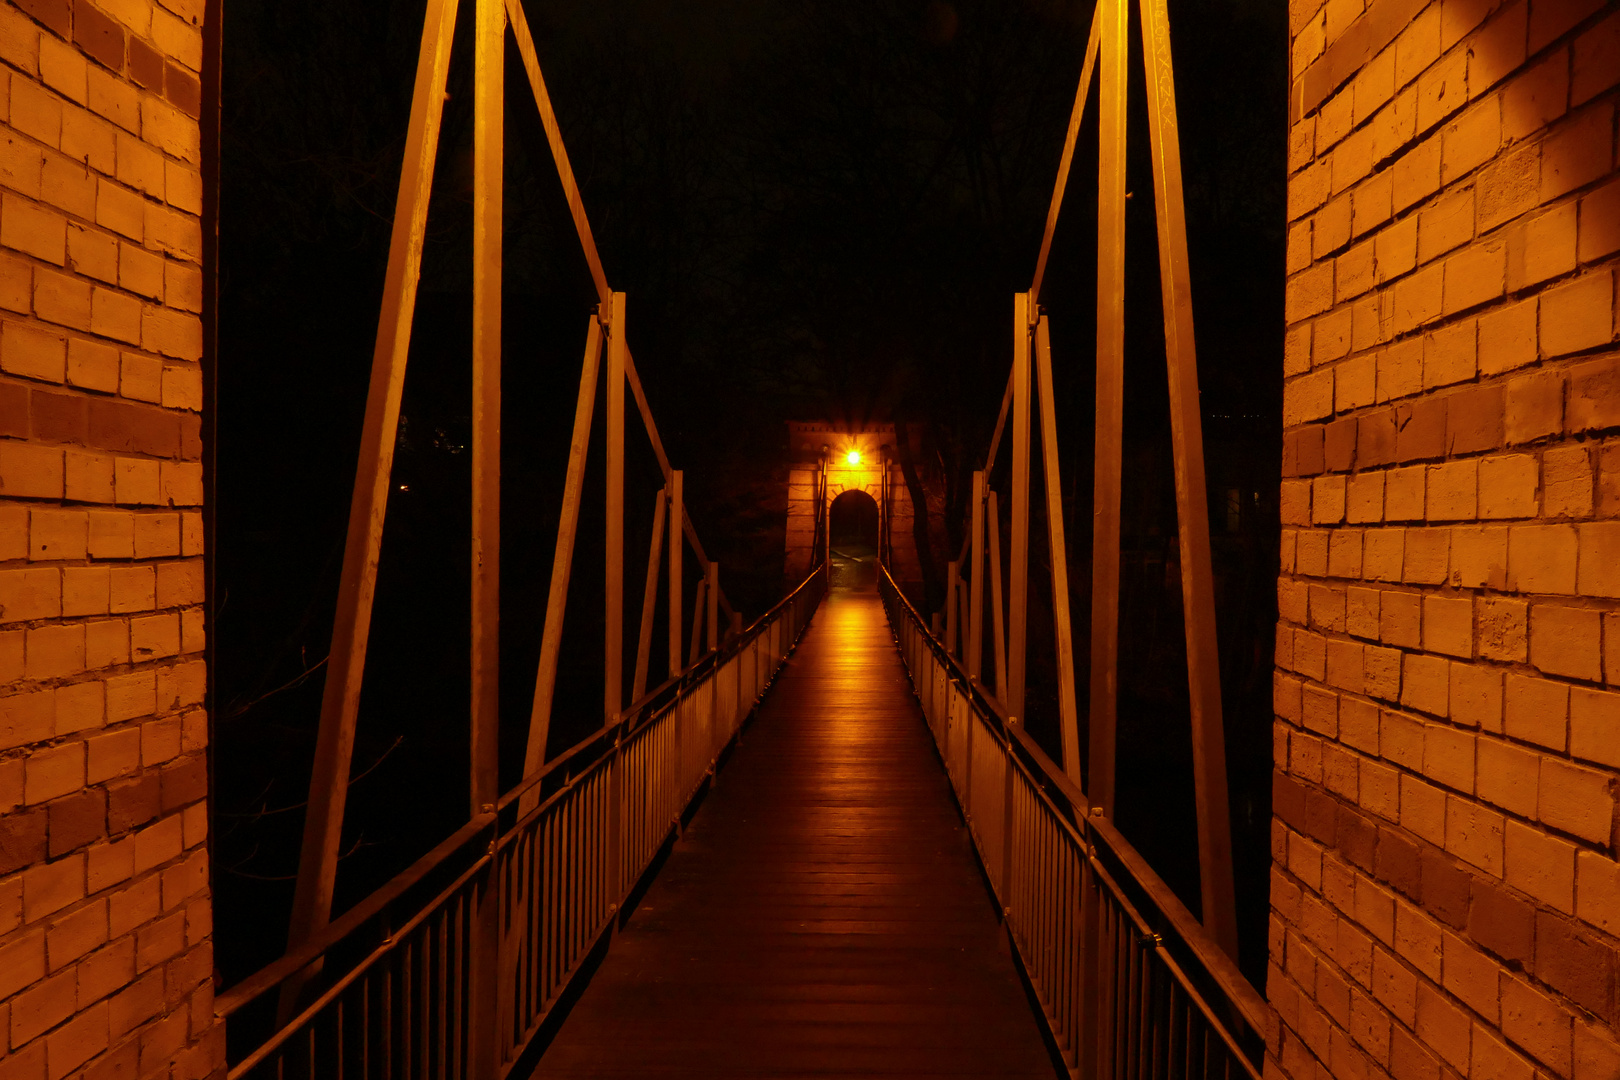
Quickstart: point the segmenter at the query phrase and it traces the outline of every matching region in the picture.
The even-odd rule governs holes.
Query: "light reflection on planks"
[[[1055,1073],[906,678],[875,591],[831,593],[711,793],[542,1060],[537,1077],[945,1076],[1050,1077]]]

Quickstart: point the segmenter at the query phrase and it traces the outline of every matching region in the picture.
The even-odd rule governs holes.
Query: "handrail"
[[[937,658],[944,663],[956,682],[980,700],[1003,736],[1016,742],[1038,771],[1041,781],[1059,791],[1088,830],[1097,835],[1164,915],[1172,928],[1243,1012],[1245,1020],[1257,1031],[1264,1031],[1269,1008],[1264,999],[1181,900],[1109,820],[1092,812],[1088,797],[1017,723],[1011,721],[999,699],[980,681],[969,677],[958,659],[936,638],[885,567],[879,568],[910,617],[914,620]]]
[[[791,651],[819,601],[827,570],[819,564],[786,597],[742,630],[504,794],[492,809],[477,816],[299,947],[220,994],[214,1005],[221,1018],[238,1014],[276,988],[292,985],[439,870],[459,864],[455,880],[412,908],[408,918],[328,974],[333,981],[285,1023],[276,1023],[229,1071],[233,1079],[259,1073],[300,1054],[342,1054],[344,1031],[380,1007],[368,995],[374,985],[407,987],[416,968],[420,992],[440,1002],[437,1023],[461,1023],[469,989],[445,974],[464,962],[469,904],[492,889],[510,906],[493,971],[478,973],[500,987],[503,1059],[510,1061],[527,1043],[619,911],[620,902],[649,871],[664,833],[675,827]],[[565,836],[571,856],[547,870],[571,882],[565,894],[537,887],[540,858],[555,859],[553,846]],[[561,775],[563,784],[521,815],[511,815],[519,800]],[[417,1037],[387,1035],[391,1020],[377,1015],[386,1039]]]
[[[380,914],[392,903],[422,881],[464,845],[495,822],[496,814],[484,813],[473,818],[431,850],[314,935],[298,948],[284,955],[216,996],[215,1011],[220,1017],[228,1017],[318,958],[334,945]]]
[[[495,809],[500,812],[554,775],[557,771],[594,744],[602,743],[634,730],[634,718],[647,710],[663,695],[696,682],[739,652],[782,614],[786,607],[826,571],[818,564],[806,578],[780,601],[741,632],[724,641],[716,648],[701,655],[677,675],[670,677],[619,713],[600,729],[589,734],[545,764],[541,770],[519,782],[499,798]],[[627,722],[631,722],[629,727],[622,731]]]
[[[1173,956],[1160,932],[1167,932],[1200,977],[1230,1005],[1230,1018],[1241,1022],[1255,1037],[1264,1037],[1271,1009],[1223,949],[1116,827],[1092,807],[1085,793],[1013,719],[993,692],[968,673],[932,631],[884,565],[879,582],[892,617],[906,622],[944,680],[943,687],[923,670],[910,671],[985,867],[991,886],[1014,928],[1013,941],[1021,956],[1030,945],[1021,935],[1043,931],[1018,925],[1017,899],[1007,894],[1018,871],[1010,854],[1013,804],[1013,787],[1007,787],[1006,804],[981,808],[967,798],[983,799],[978,771],[986,766],[971,748],[971,730],[962,736],[960,725],[976,716],[1005,755],[1008,767],[1024,777],[1052,816],[1051,824],[1071,838],[1119,908],[1151,942],[1172,978],[1237,1059],[1253,1065],[1218,1013],[1195,988],[1188,971]],[[1108,867],[1116,867],[1123,882],[1144,900],[1151,917],[1145,920]],[[897,624],[895,628],[908,670],[918,664]],[[958,718],[953,693],[967,703],[969,716]],[[982,834],[988,820],[991,829],[1008,830],[1008,839]],[[1049,951],[1062,944],[1044,940],[1032,946]],[[1047,1024],[1062,1026],[1056,1015],[1048,1011]],[[1053,1035],[1063,1047],[1066,1037],[1054,1026]],[[1070,1045],[1065,1053],[1080,1065]],[[948,691],[943,712],[939,694]],[[991,803],[1000,804],[1002,796],[992,794]],[[1104,963],[1100,956],[1081,963]],[[1043,1009],[1054,1008],[1043,996]]]
[[[390,934],[361,962],[345,973],[292,1020],[235,1067],[240,1072],[249,1071],[265,1060],[294,1036],[301,1027],[312,1019],[356,981],[365,975],[373,963],[393,949],[397,943],[417,928],[488,864],[490,856],[486,854],[466,869],[432,901],[424,906],[395,933]]]

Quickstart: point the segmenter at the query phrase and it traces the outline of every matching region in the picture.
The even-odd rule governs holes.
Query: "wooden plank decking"
[[[545,1078],[896,1076],[1053,1077],[1052,1065],[874,591],[835,591],[828,597],[720,778],[533,1073]]]

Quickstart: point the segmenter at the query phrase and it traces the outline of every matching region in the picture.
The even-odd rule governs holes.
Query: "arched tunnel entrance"
[[[831,583],[834,587],[861,588],[875,586],[879,527],[879,509],[873,497],[860,489],[850,489],[839,494],[832,502],[828,513]]]

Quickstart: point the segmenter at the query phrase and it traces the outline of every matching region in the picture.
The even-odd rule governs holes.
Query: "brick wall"
[[[220,1030],[213,1020],[206,792],[201,542],[201,162],[199,134],[202,0],[0,0],[0,1080],[210,1075],[222,1061]]]
[[[1620,1075],[1620,869],[1615,811],[1620,762],[1620,356],[1616,351],[1615,282],[1620,250],[1620,180],[1615,163],[1620,71],[1620,5],[1574,0],[1327,0],[1293,0],[1282,555],[1275,679],[1275,815],[1267,992],[1279,1016],[1269,1041],[1268,1076],[1613,1080]]]

